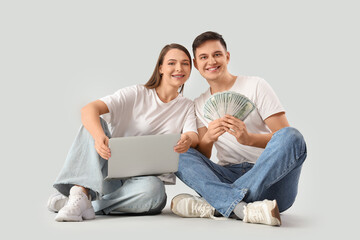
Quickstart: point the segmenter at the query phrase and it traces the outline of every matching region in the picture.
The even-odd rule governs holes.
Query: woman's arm
[[[108,146],[108,138],[105,134],[101,125],[99,116],[106,113],[109,113],[109,109],[105,103],[99,100],[90,103],[85,106],[81,109],[81,119],[84,126],[87,129],[94,139],[95,143],[95,148],[101,157],[105,159],[110,159],[110,150]]]
[[[183,153],[187,152],[190,147],[191,147],[195,148],[197,145],[199,141],[198,134],[194,132],[186,132],[182,134],[180,139],[177,144],[174,148],[174,151],[178,153]]]
[[[197,133],[193,132],[186,132],[182,134],[187,136],[191,139],[191,143],[190,147],[195,148],[197,147],[195,146],[197,146],[199,142],[199,138]]]

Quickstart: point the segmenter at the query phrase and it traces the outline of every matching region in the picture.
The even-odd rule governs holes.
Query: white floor
[[[2,239],[25,239],[54,240],[91,239],[112,240],[135,239],[206,239],[226,240],[283,239],[290,240],[335,239],[340,240],[359,239],[359,168],[359,67],[360,43],[358,1],[214,1],[210,0],[182,1],[80,1],[19,1],[0,1],[0,60],[1,100],[0,137],[1,157],[0,233]],[[59,223],[54,221],[55,214],[46,209],[47,198],[53,191],[51,186],[59,172],[80,124],[80,109],[87,103],[123,87],[145,83],[151,73],[159,50],[167,43],[176,42],[183,44],[190,49],[194,37],[206,30],[217,31],[225,36],[231,56],[229,71],[235,75],[260,76],[270,83],[286,109],[289,122],[304,134],[308,148],[308,156],[302,170],[297,200],[293,206],[282,215],[282,227],[246,224],[236,220],[218,221],[207,219],[183,219],[171,214],[168,204],[161,215],[136,217],[114,216],[99,217],[95,220],[79,223]],[[207,83],[194,68],[185,88],[185,96],[192,100],[209,87]],[[176,186],[167,186],[168,202],[176,194],[190,190],[179,182]]]
[[[243,236],[251,237],[251,239],[261,238],[268,235],[278,239],[293,237],[299,234],[303,235],[310,230],[314,230],[311,226],[311,221],[307,221],[305,216],[286,214],[282,214],[283,225],[280,227],[273,227],[261,225],[247,224],[240,221],[232,220],[190,219],[180,218],[172,214],[168,206],[161,215],[153,216],[98,216],[95,220],[79,223],[59,223],[54,221],[55,214],[47,213],[44,218],[46,228],[55,234],[53,239],[60,239],[69,233],[80,236],[84,234],[90,239],[95,239],[101,236],[115,237],[115,239],[139,239],[143,238],[154,239],[163,239],[167,238],[174,239],[193,239],[197,237],[204,239],[223,239],[224,237],[239,238]]]
[[[248,224],[241,221],[231,219],[225,220],[199,219],[191,219],[181,218],[171,213],[169,206],[171,198],[181,190],[192,194],[192,191],[181,183],[175,186],[167,186],[168,200],[167,205],[161,215],[149,216],[119,216],[115,215],[107,216],[97,216],[95,220],[86,221],[79,223],[60,223],[53,220],[56,214],[48,211],[45,207],[46,198],[43,203],[38,205],[39,209],[38,215],[32,216],[28,216],[28,219],[21,219],[24,221],[16,234],[23,236],[24,232],[36,236],[40,235],[45,239],[63,239],[67,238],[72,239],[128,239],[236,239],[276,239],[304,239],[309,238],[313,239],[316,236],[327,236],[327,239],[337,238],[344,228],[338,224],[338,229],[332,225],[336,226],[336,222],[329,218],[320,215],[321,211],[315,212],[316,207],[312,205],[307,206],[308,203],[307,198],[299,196],[293,207],[287,211],[281,214],[282,220],[282,227],[273,227],[264,225]]]
[[[0,214],[0,233],[7,239],[47,239],[51,240],[84,239],[88,240],[99,239],[103,240],[108,239],[114,240],[131,239],[179,239],[183,240],[192,239],[214,239],[218,240],[233,239],[247,239],[251,240],[260,239],[295,239],[308,240],[316,238],[325,239],[340,239],[346,236],[346,240],[351,239],[358,239],[358,209],[357,198],[349,198],[345,200],[347,189],[333,184],[326,185],[321,181],[316,181],[315,173],[310,166],[305,166],[299,187],[299,192],[295,204],[288,210],[281,214],[282,222],[282,227],[274,227],[263,225],[249,224],[236,220],[188,219],[178,217],[172,214],[169,208],[172,197],[179,193],[185,192],[190,193],[195,193],[180,181],[174,186],[167,186],[166,190],[168,197],[168,202],[162,214],[153,216],[97,216],[95,220],[73,223],[59,223],[54,220],[56,214],[48,211],[46,205],[49,195],[54,191],[51,187],[51,181],[44,181],[40,178],[48,179],[56,173],[50,173],[47,177],[43,174],[34,179],[29,176],[29,182],[23,181],[17,185],[5,184],[3,194],[0,199],[2,208]],[[309,165],[314,165],[315,161],[309,161]],[[8,182],[14,179],[8,178]]]

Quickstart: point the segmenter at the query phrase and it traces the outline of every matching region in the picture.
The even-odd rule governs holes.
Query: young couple
[[[108,143],[110,137],[118,137],[175,133],[182,133],[178,143],[173,149],[180,154],[179,169],[176,176],[198,193],[201,197],[181,193],[171,200],[171,211],[182,217],[198,217],[213,218],[219,216],[236,218],[247,222],[279,226],[281,222],[279,213],[286,210],[294,203],[302,164],[306,157],[306,145],[301,133],[290,126],[285,115],[285,111],[273,90],[263,79],[256,77],[234,76],[227,69],[230,58],[225,41],[220,34],[213,32],[204,32],[193,41],[194,66],[207,81],[211,87],[192,102],[181,94],[192,67],[191,55],[183,46],[176,44],[166,45],[161,52],[150,80],[144,85],[138,85],[121,89],[113,94],[88,104],[81,111],[83,124],[70,150],[65,163],[54,185],[59,192],[49,198],[48,207],[51,211],[58,212],[55,221],[81,221],[95,218],[95,214],[121,213],[154,214],[160,213],[167,203],[164,183],[175,184],[174,174],[134,177],[123,180],[104,181],[107,171],[107,160],[111,155]],[[213,121],[204,118],[203,108],[206,101],[211,95],[222,91],[232,91],[240,93],[250,99],[256,107],[244,122],[230,115]],[[219,163],[215,163],[210,160],[213,145],[217,148]]]

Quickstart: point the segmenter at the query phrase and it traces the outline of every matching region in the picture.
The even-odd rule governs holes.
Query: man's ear
[[[193,60],[194,67],[198,70],[198,68],[197,63],[195,57]]]
[[[226,53],[227,63],[229,63],[230,59],[230,52],[228,52]]]

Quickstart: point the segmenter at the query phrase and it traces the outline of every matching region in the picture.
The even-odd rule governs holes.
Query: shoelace
[[[77,207],[79,206],[79,202],[82,198],[82,196],[80,195],[76,195],[74,196],[69,196],[68,206],[69,205],[75,206]]]
[[[264,222],[265,220],[264,214],[262,210],[263,209],[255,208],[248,211],[248,215],[249,214],[248,218],[250,222]]]
[[[215,220],[228,220],[228,218],[220,217],[215,217],[213,214],[214,210],[212,206],[208,204],[200,203],[196,203],[193,208],[194,210],[199,212],[200,213],[200,217],[205,218],[203,217],[208,217]]]
[[[209,216],[209,217],[213,216],[212,211],[212,207],[209,205],[203,204],[199,203],[201,204],[195,204],[194,209],[195,211],[200,213],[200,217],[205,217]]]

